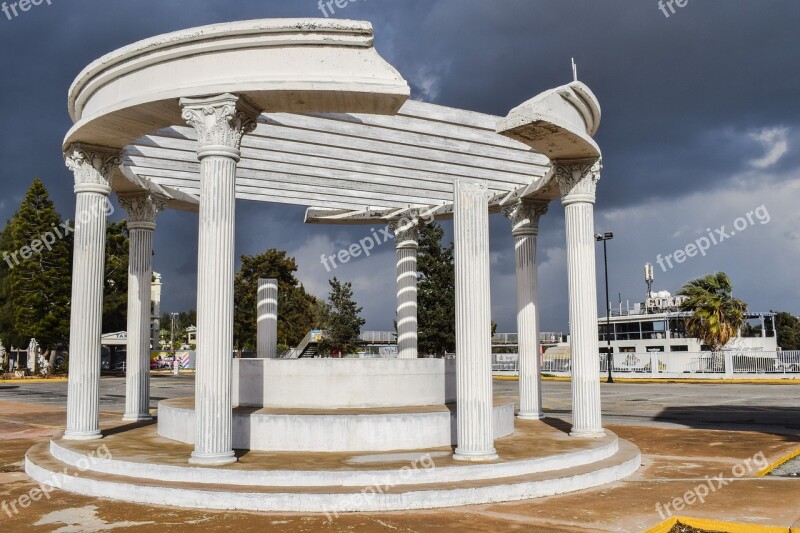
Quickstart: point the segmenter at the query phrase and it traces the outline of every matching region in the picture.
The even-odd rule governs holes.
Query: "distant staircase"
[[[320,330],[312,330],[300,343],[297,347],[291,350],[285,357],[287,359],[312,358],[316,356],[318,352],[318,343],[324,332]]]

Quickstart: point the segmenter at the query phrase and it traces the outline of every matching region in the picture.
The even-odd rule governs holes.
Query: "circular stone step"
[[[595,487],[622,479],[636,471],[642,462],[639,450],[629,442],[620,440],[618,453],[599,462],[547,472],[504,478],[432,484],[400,485],[385,481],[372,481],[362,487],[297,487],[288,491],[285,487],[258,487],[193,483],[178,483],[127,477],[79,470],[56,459],[50,453],[46,443],[40,444],[28,451],[25,462],[26,473],[36,481],[86,496],[107,498],[133,503],[189,508],[278,512],[324,513],[331,519],[341,513],[425,509],[514,501],[560,494]]]
[[[583,442],[586,447],[568,449],[543,456],[526,457],[484,464],[476,463],[460,463],[453,466],[443,465],[452,453],[448,451],[420,450],[413,452],[355,457],[348,461],[349,470],[333,469],[324,465],[319,470],[287,469],[277,460],[265,461],[260,465],[255,461],[246,468],[197,467],[188,465],[165,464],[165,456],[151,456],[146,463],[140,453],[125,455],[125,450],[114,440],[107,440],[108,457],[101,457],[86,450],[96,445],[76,445],[72,441],[52,440],[49,446],[50,455],[65,465],[104,474],[170,482],[248,486],[293,487],[362,487],[373,484],[390,484],[394,486],[445,483],[506,478],[553,471],[600,462],[613,456],[619,449],[619,439],[609,431],[605,438]],[[137,439],[142,440],[150,437],[150,428],[139,430]],[[555,439],[561,436],[553,429],[550,434],[539,433],[543,438]],[[385,466],[371,462],[385,461],[389,467]],[[277,463],[280,469],[274,469]]]

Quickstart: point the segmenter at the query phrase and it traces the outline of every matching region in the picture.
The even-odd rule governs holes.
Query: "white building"
[[[601,353],[607,353],[609,336],[613,353],[684,352],[696,353],[710,351],[709,347],[703,345],[700,339],[688,335],[686,331],[686,320],[693,313],[680,310],[680,306],[686,297],[672,295],[665,290],[650,295],[644,304],[637,304],[631,309],[612,310],[610,319],[603,317],[598,320],[600,348]],[[777,352],[778,346],[775,331],[775,313],[762,312],[760,313],[745,313],[745,322],[750,323],[757,323],[761,328],[758,336],[748,335],[745,328],[725,346],[725,351],[732,350],[738,352]]]

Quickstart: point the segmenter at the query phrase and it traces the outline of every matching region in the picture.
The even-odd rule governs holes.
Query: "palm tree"
[[[744,314],[747,310],[747,304],[733,297],[731,281],[725,273],[719,272],[715,274],[710,274],[690,281],[681,288],[678,294],[688,298],[682,305],[681,310],[692,312],[690,317],[686,319],[686,330],[692,336],[698,338],[715,352],[721,351],[731,338],[737,336],[738,332],[744,321]]]

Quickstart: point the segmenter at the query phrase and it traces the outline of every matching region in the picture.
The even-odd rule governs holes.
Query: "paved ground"
[[[344,515],[329,523],[324,516],[279,515],[206,512],[124,504],[57,492],[13,514],[0,510],[0,531],[35,531],[84,532],[113,530],[144,531],[262,531],[295,532],[338,531],[439,532],[458,530],[465,532],[552,532],[599,531],[640,532],[662,521],[655,504],[665,504],[721,474],[732,481],[683,511],[682,515],[723,521],[800,528],[800,479],[754,476],[754,471],[740,477],[732,476],[733,468],[762,453],[770,463],[800,448],[800,386],[741,385],[619,384],[603,387],[605,421],[610,429],[639,446],[643,454],[643,468],[626,480],[589,491],[531,501],[431,511],[378,514]],[[23,455],[29,447],[57,433],[63,427],[66,383],[0,384],[0,502],[16,502],[35,487],[21,471]],[[116,420],[123,406],[124,384],[122,379],[104,378],[101,386],[103,420]],[[159,399],[192,395],[193,377],[153,376],[153,396]],[[562,417],[569,412],[569,383],[545,382],[545,406],[549,416]],[[516,382],[494,382],[497,396],[515,396]],[[731,431],[745,426],[750,431]]]
[[[648,424],[663,427],[709,428],[720,429],[758,429],[763,431],[800,433],[800,385],[765,385],[691,384],[669,383],[662,384],[602,383],[601,388],[603,399],[604,421],[624,425]],[[0,400],[4,400],[60,406],[66,406],[67,384],[61,381],[49,383],[0,382]],[[156,408],[158,400],[194,396],[194,376],[187,374],[179,376],[153,374],[151,378],[151,408]],[[544,406],[547,414],[568,419],[571,411],[571,390],[569,382],[544,381],[543,386]],[[101,381],[100,410],[115,412],[124,411],[125,379],[105,377]],[[518,381],[494,380],[495,396],[517,397]]]

